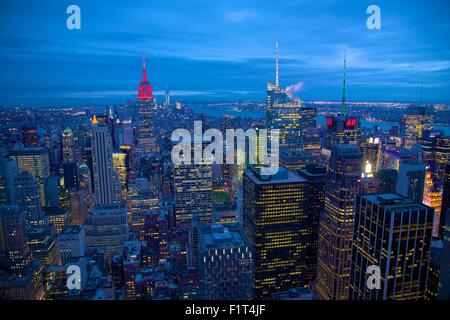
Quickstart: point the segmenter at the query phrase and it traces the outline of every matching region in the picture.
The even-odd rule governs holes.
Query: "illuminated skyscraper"
[[[199,220],[206,224],[212,223],[212,169],[211,164],[183,164],[179,165],[175,164],[173,173],[174,185],[175,207],[176,226],[188,226],[190,225],[194,215],[198,216]]]
[[[104,205],[96,205],[89,214],[88,218],[85,224],[86,240],[86,249],[104,249],[109,259],[111,259],[116,254],[122,254],[124,242],[128,240],[128,233],[127,210],[125,204],[106,204]]]
[[[371,137],[366,139],[367,140],[361,143],[361,144],[363,171],[366,173],[375,174],[380,169],[381,161],[381,143],[379,139]]]
[[[421,204],[423,200],[425,181],[426,166],[422,163],[417,163],[411,160],[405,160],[400,163],[400,165],[397,182],[396,192],[399,194],[409,198]]]
[[[50,169],[49,156],[48,149],[44,147],[30,147],[26,148],[18,148],[13,151],[11,155],[17,162],[18,172],[27,171],[32,174],[34,178],[38,180],[40,185],[40,190],[41,204],[45,203],[45,191],[44,186],[46,178],[50,175]]]
[[[441,215],[441,224],[439,230],[443,245],[441,258],[439,272],[439,284],[438,299],[443,300],[450,300],[450,210],[447,206],[447,210],[445,215]],[[447,179],[450,175],[450,172],[446,172],[448,173]],[[448,188],[447,191],[447,198],[449,190]],[[450,186],[447,183],[447,188]],[[443,222],[443,218],[445,219]]]
[[[349,115],[348,110],[346,99],[346,56],[345,54],[344,63],[344,70],[343,83],[342,100],[341,111],[339,115],[335,116],[330,116],[326,118],[326,126],[328,131],[326,139],[324,148],[330,152],[333,150],[334,146],[338,144],[349,144],[360,145],[360,140],[361,134],[357,118]]]
[[[373,194],[358,196],[356,202],[353,244],[351,259],[350,282],[350,300],[421,300],[425,298],[432,235],[433,209],[396,194]],[[367,267],[374,265],[380,268],[380,289],[367,287]]]
[[[433,236],[437,236],[439,231],[439,224],[441,208],[442,201],[442,197],[441,193],[435,188],[434,184],[430,170],[427,170],[425,178],[425,182],[423,198],[423,204],[428,206],[434,209],[434,214],[435,216],[433,228]]]
[[[310,253],[307,247],[314,246],[315,241],[311,238],[308,212],[309,186],[307,179],[299,176],[291,171],[281,167],[276,175],[271,176],[263,175],[260,168],[247,169],[244,173],[243,180],[243,227],[250,241],[253,253],[254,271],[254,277],[253,288],[257,299],[268,298],[272,293],[300,286],[307,286],[310,279],[308,274],[309,268],[307,258]]]
[[[323,213],[325,200],[326,172],[327,172],[326,167],[320,165],[316,165],[308,165],[306,168],[299,171],[299,175],[308,180],[308,188],[306,194],[308,196],[307,205],[307,210],[308,214],[307,223],[306,234],[309,239],[307,242],[306,253],[304,262],[305,266],[305,279],[308,284],[316,279],[317,269],[317,261],[320,217]]]
[[[301,125],[302,116],[301,103],[299,99],[292,99],[292,95],[287,91],[281,88],[279,84],[278,59],[278,41],[276,44],[276,84],[268,83],[267,86],[267,125],[269,129],[280,129],[280,147],[292,150],[302,150],[302,123]]]
[[[361,174],[361,153],[359,147],[355,145],[338,145],[333,148],[328,171],[325,198],[325,209],[320,221],[319,241],[317,275],[317,281],[314,289],[316,298],[327,300],[344,300],[348,299],[349,266],[349,260],[352,242],[354,201],[359,189],[359,182]]]
[[[138,99],[137,103],[139,124],[138,122],[138,149],[143,154],[153,154],[158,153],[158,148],[156,140],[156,133],[154,132],[155,122],[155,104],[153,99],[152,86],[147,79],[146,66],[146,62],[144,59],[143,68],[143,73],[141,82],[138,88]]]
[[[0,206],[0,256],[1,270],[5,270],[8,275],[23,275],[31,263],[32,257],[31,252],[27,243],[26,224],[26,214],[17,206]]]
[[[443,239],[445,231],[444,229],[446,226],[446,222],[448,218],[450,215],[449,208],[450,210],[450,162],[448,162],[445,167],[445,170],[443,180],[443,184],[442,201],[440,219],[439,227],[439,231],[438,235],[440,239]],[[447,228],[450,228],[450,225],[447,225]],[[450,236],[449,234],[449,238],[450,240]]]
[[[42,205],[40,199],[39,188],[39,184],[28,171],[23,171],[17,175],[15,179],[14,192],[15,204],[19,206],[20,208],[25,214],[28,221],[36,221],[42,219]]]
[[[113,159],[113,167],[114,171],[118,173],[120,178],[122,193],[123,196],[125,196],[127,191],[128,185],[128,174],[130,170],[131,158],[131,148],[127,146],[121,146],[118,150],[114,151],[112,155]]]
[[[121,202],[121,190],[120,181],[117,173],[115,173],[113,169],[112,148],[112,141],[107,126],[101,125],[92,125],[92,140],[93,162],[95,193],[95,200],[97,205],[112,204],[116,204]]]
[[[253,270],[252,261],[252,256],[249,241],[239,224],[219,225],[214,225],[200,225],[198,238],[199,244],[199,258],[200,298],[207,300],[248,300],[252,298],[252,274]]]
[[[426,106],[419,105],[415,106],[411,106],[406,110],[406,114],[404,116],[404,137],[403,146],[407,149],[411,148],[414,145],[421,142],[424,135],[424,130],[431,130],[433,126],[434,120],[434,113],[433,108],[427,108]]]
[[[71,129],[67,127],[63,132],[62,135],[62,148],[63,162],[72,163],[74,162],[74,138],[73,133]]]

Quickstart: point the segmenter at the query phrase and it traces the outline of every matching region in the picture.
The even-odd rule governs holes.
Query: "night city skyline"
[[[308,305],[320,314],[327,301],[346,301],[345,312],[364,316],[369,300],[381,307],[387,301],[406,301],[408,312],[425,302],[450,301],[450,60],[449,1],[380,2],[325,0],[319,5],[313,1],[283,0],[278,3],[258,0],[217,2],[204,0],[184,1],[41,1],[37,4],[19,0],[0,3],[0,262],[0,300],[53,300],[48,305],[79,303],[84,314],[85,301],[110,301],[97,310],[103,314],[131,301],[144,301],[145,313],[157,311],[177,319],[248,318],[278,318],[282,311],[296,312]],[[136,307],[124,306],[121,311],[131,318]]]
[[[424,102],[448,102],[450,89],[449,25],[446,13],[450,8],[448,1],[434,1],[419,7],[419,1],[397,2],[379,1],[382,12],[382,26],[380,30],[368,30],[366,24],[368,3],[357,1],[322,1],[320,6],[314,6],[312,1],[282,1],[276,5],[268,1],[231,1],[220,3],[201,1],[170,1],[158,2],[134,1],[125,3],[78,1],[81,8],[81,30],[68,30],[65,25],[67,1],[42,1],[30,3],[23,1],[3,1],[1,7],[0,104],[12,106],[23,104],[28,105],[111,104],[132,100],[142,56],[148,59],[149,78],[159,99],[168,87],[174,97],[185,102],[205,101],[264,100],[264,85],[273,77],[274,43],[278,40],[280,44],[280,70],[282,88],[301,82],[301,98],[306,101],[339,101],[343,53],[347,49],[348,63],[348,96],[350,101],[374,101],[419,102],[422,82]],[[25,82],[28,89],[22,90]]]

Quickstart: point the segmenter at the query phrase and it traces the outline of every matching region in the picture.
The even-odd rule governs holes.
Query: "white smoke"
[[[304,82],[301,82],[301,81],[294,84],[290,85],[286,88],[286,91],[290,93],[292,95],[297,92],[298,92],[302,90],[304,86]]]

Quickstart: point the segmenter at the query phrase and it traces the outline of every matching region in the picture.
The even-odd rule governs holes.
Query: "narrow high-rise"
[[[315,295],[318,299],[327,300],[344,300],[348,299],[348,291],[350,260],[349,262],[352,242],[353,227],[354,215],[353,217],[354,202],[359,189],[361,170],[361,153],[359,147],[355,145],[336,145],[333,149],[328,171],[325,198],[325,209],[320,221],[317,275],[316,285],[314,287]]]
[[[142,79],[138,87],[138,99],[137,103],[138,113],[138,149],[141,154],[145,155],[158,153],[158,146],[156,140],[156,135],[154,131],[155,123],[155,104],[152,90],[152,86],[147,79],[146,62],[144,58]]]

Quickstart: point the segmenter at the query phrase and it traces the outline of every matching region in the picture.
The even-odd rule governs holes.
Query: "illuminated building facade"
[[[310,238],[307,211],[309,185],[306,179],[282,167],[281,167],[276,175],[270,176],[261,174],[261,169],[257,168],[248,169],[244,172],[243,181],[243,226],[252,246],[254,269],[254,277],[253,286],[255,297],[259,299],[267,298],[274,292],[287,290],[290,288],[308,285],[307,267],[304,263],[309,253],[307,248],[315,242]]]
[[[107,205],[95,206],[89,215],[85,224],[86,240],[86,249],[104,249],[109,259],[110,259],[116,254],[122,254],[123,246],[126,240],[128,240],[128,231],[127,210],[124,204],[111,204]]]
[[[428,206],[434,209],[434,214],[435,216],[433,228],[433,237],[438,235],[440,215],[441,210],[442,198],[441,192],[440,192],[435,188],[431,172],[427,170],[425,178],[425,182],[423,200],[423,204]]]
[[[49,156],[48,149],[44,147],[28,147],[26,148],[18,148],[13,151],[11,155],[17,162],[18,172],[27,171],[32,174],[34,178],[38,180],[40,185],[40,193],[41,203],[44,204],[45,202],[45,187],[44,189],[45,180],[50,174],[50,169]]]
[[[407,150],[416,144],[421,142],[424,135],[424,130],[431,130],[433,126],[434,120],[434,113],[433,108],[428,108],[424,106],[410,106],[407,110],[404,116],[404,138],[403,145]]]
[[[351,258],[350,285],[350,292],[349,299],[354,300],[424,300],[427,283],[429,260],[432,235],[433,209],[397,194],[372,194],[358,196],[356,202],[353,246]],[[371,264],[380,267],[381,283],[381,289],[371,289],[367,285],[367,269]]]
[[[69,163],[73,163],[75,159],[74,156],[75,156],[74,151],[74,138],[72,130],[70,128],[66,128],[62,133],[62,154],[63,162]]]
[[[40,199],[39,186],[38,182],[28,171],[23,171],[17,175],[14,180],[14,192],[15,204],[19,206],[21,210],[25,213],[28,221],[36,221],[42,218],[42,207]]]
[[[217,225],[201,225],[199,229],[199,265],[200,295],[201,299],[210,300],[250,300],[252,297],[252,257],[249,242],[243,230],[238,224]]]
[[[423,163],[416,163],[415,161],[411,161],[405,160],[400,163],[400,165],[397,182],[396,192],[417,202],[422,204],[423,200],[426,168]]]
[[[307,283],[311,283],[316,279],[317,269],[318,239],[319,241],[319,228],[320,216],[323,214],[325,201],[326,167],[319,165],[308,165],[306,168],[299,171],[299,175],[308,180],[308,189],[306,193],[309,198],[307,202],[307,209],[308,215],[306,233],[308,238],[305,258],[304,262],[305,266],[305,279]]]
[[[450,207],[450,162],[448,162],[445,167],[445,169],[443,179],[443,184],[442,201],[440,218],[439,227],[439,232],[438,234],[439,238],[443,239],[445,231],[446,223],[447,220],[450,215],[449,211]],[[448,229],[448,224],[447,227]]]
[[[156,107],[153,98],[152,85],[147,81],[146,64],[144,59],[142,80],[138,87],[138,99],[137,103],[138,113],[138,149],[143,154],[154,154],[158,153],[158,146],[156,140],[155,125],[154,121],[156,121],[155,116],[155,109]]]
[[[366,173],[374,175],[380,169],[381,163],[381,143],[379,138],[370,137],[365,141],[361,143],[362,159],[362,163]]]
[[[176,226],[190,226],[193,216],[197,216],[202,223],[208,224],[212,223],[212,169],[211,164],[183,164],[179,165],[174,165],[173,174],[174,190],[175,210]]]
[[[325,149],[332,151],[335,145],[342,144],[346,144],[359,145],[360,141],[361,133],[358,123],[358,120],[354,117],[346,115],[341,115],[337,116],[330,116],[326,118],[327,136],[325,142]]]
[[[112,147],[112,141],[107,126],[103,125],[92,125],[92,140],[93,162],[95,193],[95,200],[98,205],[121,203],[121,190],[120,181],[117,173],[115,173],[113,169]]]
[[[355,145],[336,145],[333,151],[327,175],[327,180],[325,196],[325,209],[320,221],[319,242],[317,269],[317,277],[316,284],[314,288],[315,297],[324,300],[346,300],[348,296],[349,268],[349,260],[352,242],[354,201],[359,190],[361,170],[361,156],[360,148]]]

